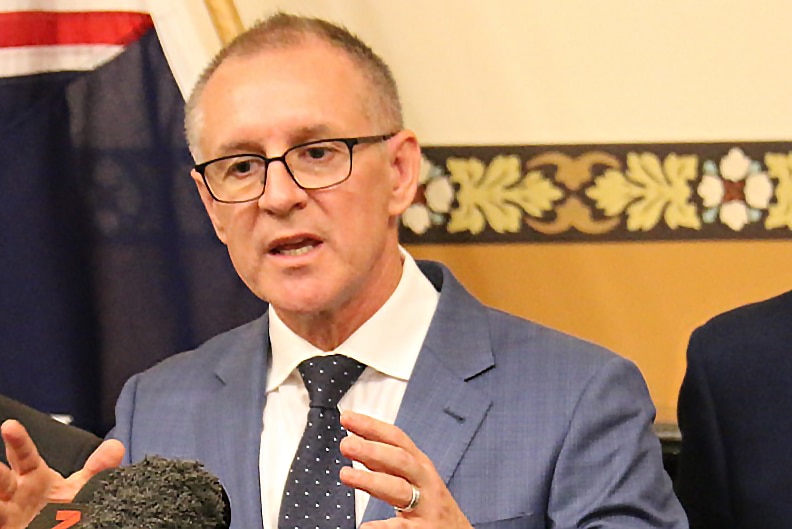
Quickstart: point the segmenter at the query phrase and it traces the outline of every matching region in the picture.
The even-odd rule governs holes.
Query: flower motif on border
[[[416,196],[413,202],[401,216],[402,223],[416,234],[424,234],[430,227],[445,224],[455,196],[455,190],[449,180],[449,176],[440,168],[424,157],[421,161],[421,167],[419,177],[419,184]]]
[[[703,165],[703,176],[697,190],[705,209],[702,214],[702,218],[705,223],[712,223],[717,219],[734,231],[741,231],[747,224],[761,221],[763,212],[767,210],[773,195],[773,185],[767,173],[763,171],[759,163],[746,156],[742,149],[733,146],[717,165],[712,160],[706,160]]]

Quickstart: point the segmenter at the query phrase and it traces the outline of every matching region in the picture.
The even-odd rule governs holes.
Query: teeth
[[[281,249],[279,252],[280,254],[288,256],[297,256],[305,254],[313,248],[313,245],[307,245],[302,247],[294,249]]]

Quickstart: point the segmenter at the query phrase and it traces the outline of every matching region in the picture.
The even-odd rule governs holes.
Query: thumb
[[[121,463],[126,449],[120,441],[113,439],[109,439],[102,442],[89,457],[81,470],[71,475],[66,479],[54,486],[51,492],[50,502],[71,502],[76,494],[86,483],[92,477],[102,471],[116,467]]]
[[[84,465],[82,470],[77,473],[87,473],[87,479],[104,470],[117,467],[121,464],[125,452],[125,448],[121,442],[115,439],[109,439],[102,442],[89,457]]]

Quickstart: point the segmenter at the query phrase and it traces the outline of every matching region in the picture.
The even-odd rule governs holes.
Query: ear
[[[388,142],[391,144],[391,197],[389,207],[390,216],[396,217],[402,214],[411,204],[417,191],[421,164],[421,150],[416,135],[411,130],[403,130]]]
[[[193,169],[191,172],[191,176],[195,183],[199,193],[200,197],[214,228],[216,234],[220,241],[226,244],[226,236],[225,229],[216,211],[218,204],[212,197],[208,190],[202,177],[198,172]]]

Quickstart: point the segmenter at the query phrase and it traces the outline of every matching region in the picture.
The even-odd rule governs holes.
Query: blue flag
[[[0,102],[0,373],[0,392],[44,411],[72,416],[76,424],[102,434],[112,425],[114,400],[126,378],[181,350],[194,347],[206,338],[260,315],[265,306],[250,293],[234,273],[224,247],[216,239],[189,174],[192,163],[183,135],[183,100],[166,61],[149,16],[144,13],[0,13],[0,55]]]

